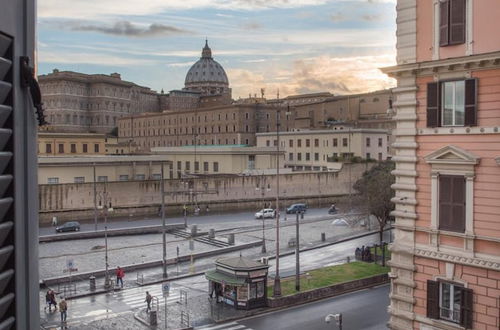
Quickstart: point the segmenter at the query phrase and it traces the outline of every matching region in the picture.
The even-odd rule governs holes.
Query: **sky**
[[[280,96],[318,92],[330,92],[336,95],[359,93],[394,87],[395,81],[383,74],[378,68],[395,65],[396,0],[141,0],[44,0],[38,2],[38,74],[49,74],[54,68],[92,74],[120,73],[123,79],[159,91],[182,89],[187,71],[199,58],[207,37],[214,59],[225,68],[235,99],[259,93],[263,87],[267,98],[275,98],[279,88]]]

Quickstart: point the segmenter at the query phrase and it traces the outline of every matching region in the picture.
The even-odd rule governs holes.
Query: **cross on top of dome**
[[[212,58],[212,53],[210,47],[208,45],[208,41],[206,38],[206,42],[204,47],[202,51],[202,58]]]

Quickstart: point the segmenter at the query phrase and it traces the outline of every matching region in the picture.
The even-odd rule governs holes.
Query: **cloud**
[[[243,69],[231,69],[227,70],[234,97],[246,97],[250,93],[255,93],[264,88],[273,95],[279,87],[280,93],[283,97],[289,95],[327,91],[336,94],[351,94],[367,92],[396,86],[395,81],[381,72],[378,68],[395,64],[395,54],[390,54],[347,57],[332,57],[324,55],[310,58],[306,60],[297,60],[287,66],[277,67],[273,66],[265,67],[256,67],[254,71]]]
[[[149,0],[139,3],[135,0],[101,0],[97,1],[79,0],[45,0],[38,3],[38,16],[44,18],[60,18],[91,19],[107,17],[133,16],[154,15],[169,10],[182,10],[206,8],[215,9],[240,10],[261,10],[273,8],[298,8],[306,6],[319,5],[325,4],[329,0],[185,0],[181,1],[177,0]]]
[[[248,30],[255,30],[263,28],[263,25],[259,24],[261,23],[253,22],[249,22],[242,25],[242,28]]]
[[[336,13],[331,15],[330,16],[330,20],[336,23],[339,22],[345,21],[347,18],[346,16],[341,13]]]
[[[382,15],[364,15],[360,18],[362,18],[362,20],[371,22],[374,21],[378,21],[382,20]]]
[[[132,58],[91,52],[88,53],[84,52],[64,52],[60,50],[54,50],[40,49],[38,53],[38,58],[41,63],[68,64],[69,65],[83,64],[103,66],[127,66],[154,65],[159,65],[159,61],[136,58]]]
[[[167,66],[172,67],[188,67],[192,66],[195,62],[196,61],[192,61],[188,62],[180,62],[172,63],[168,63]]]
[[[120,21],[110,26],[95,24],[72,23],[70,26],[71,30],[76,31],[82,31],[95,32],[119,36],[143,38],[175,35],[189,33],[189,31],[166,25],[154,23],[147,26],[142,26],[126,21]]]

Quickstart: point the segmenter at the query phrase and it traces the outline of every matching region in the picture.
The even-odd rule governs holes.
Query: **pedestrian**
[[[152,297],[148,291],[146,291],[146,297],[145,302],[147,303],[147,307],[146,312],[149,312],[151,309],[151,305]]]
[[[68,310],[67,304],[64,298],[65,297],[61,297],[61,301],[59,302],[59,306],[61,317],[61,322],[64,323],[66,322],[67,314],[67,308]]]
[[[118,266],[116,270],[116,285],[117,287],[119,283],[122,289],[123,287],[123,278],[125,275],[124,271]]]
[[[46,306],[44,308],[45,312],[46,310],[48,305],[49,311],[50,313],[51,311],[51,303],[50,294],[51,290],[49,290],[51,289],[47,290],[45,298],[46,300]]]
[[[54,305],[54,311],[58,310],[57,309],[57,304],[55,294],[56,293],[52,290],[50,290],[49,297],[50,301],[49,306],[49,312],[50,310],[50,306],[53,305]]]
[[[57,217],[53,216],[52,219],[52,226],[57,226]]]
[[[187,207],[184,203],[183,208],[183,215],[186,216],[187,216]]]
[[[210,210],[208,205],[206,205],[206,213],[209,213]]]

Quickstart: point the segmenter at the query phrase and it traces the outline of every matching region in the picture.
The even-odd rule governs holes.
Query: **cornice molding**
[[[415,248],[414,255],[429,258],[436,259],[448,262],[452,262],[470,266],[490,269],[500,271],[500,262],[490,261],[473,257],[469,257],[454,255],[449,253],[424,249]]]
[[[460,57],[448,59],[408,64],[382,68],[381,71],[393,77],[397,77],[405,73],[410,73],[414,75],[432,75],[441,72],[448,72],[468,70],[480,70],[500,67],[500,52],[493,52],[491,53]]]

